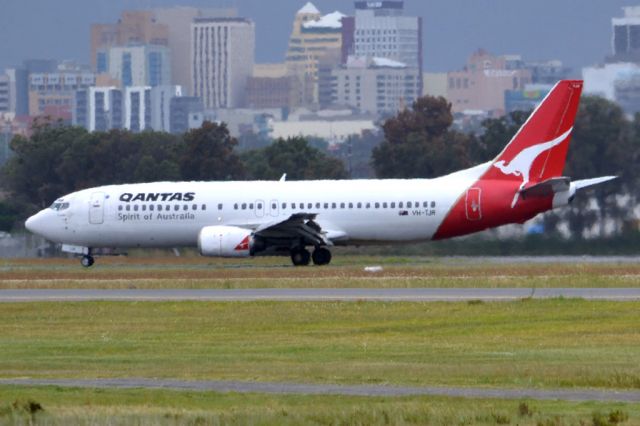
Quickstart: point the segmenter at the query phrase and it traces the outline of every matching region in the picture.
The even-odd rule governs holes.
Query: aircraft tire
[[[86,255],[81,258],[81,265],[86,268],[91,267],[94,263],[95,261],[93,257],[89,255]]]
[[[332,258],[332,254],[327,248],[323,247],[319,247],[314,250],[312,255],[313,263],[316,265],[320,266],[329,264]]]
[[[305,266],[309,265],[311,258],[309,251],[303,248],[299,248],[291,250],[291,259],[294,266]]]

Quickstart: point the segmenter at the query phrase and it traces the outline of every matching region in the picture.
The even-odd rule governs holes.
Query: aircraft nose
[[[30,217],[26,220],[25,225],[26,229],[35,234],[39,235],[43,235],[45,227],[45,222],[44,213],[40,212]]]

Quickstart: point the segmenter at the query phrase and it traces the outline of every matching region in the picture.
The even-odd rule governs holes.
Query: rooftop
[[[316,8],[314,4],[310,2],[308,2],[296,13],[299,14],[320,14],[320,11]]]
[[[342,28],[342,18],[347,16],[337,10],[335,12],[325,15],[316,20],[312,21],[305,22],[303,25],[304,28],[332,28],[337,29]]]

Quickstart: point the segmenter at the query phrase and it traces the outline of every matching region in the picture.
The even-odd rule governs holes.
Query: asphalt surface
[[[83,388],[138,388],[179,390],[252,393],[328,395],[373,396],[439,396],[479,398],[522,399],[580,401],[593,401],[640,402],[640,391],[620,391],[587,389],[581,390],[549,389],[551,390],[534,389],[467,388],[457,387],[417,387],[378,385],[341,385],[227,381],[188,381],[168,379],[125,378],[127,379],[0,379],[0,385],[39,386],[53,386]]]
[[[554,298],[580,298],[590,300],[610,300],[619,301],[640,300],[640,288],[540,288],[536,289],[516,288],[405,288],[380,289],[360,288],[336,289],[273,289],[264,289],[118,289],[97,290],[93,289],[74,289],[54,290],[48,289],[0,290],[0,302],[82,301],[270,301],[405,301],[418,302],[482,300],[487,301],[512,301],[530,297],[535,299]]]

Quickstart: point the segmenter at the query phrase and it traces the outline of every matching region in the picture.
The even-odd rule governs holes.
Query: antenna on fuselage
[[[282,182],[286,181],[286,177],[287,175],[288,174],[284,173],[279,180],[281,182]]]

